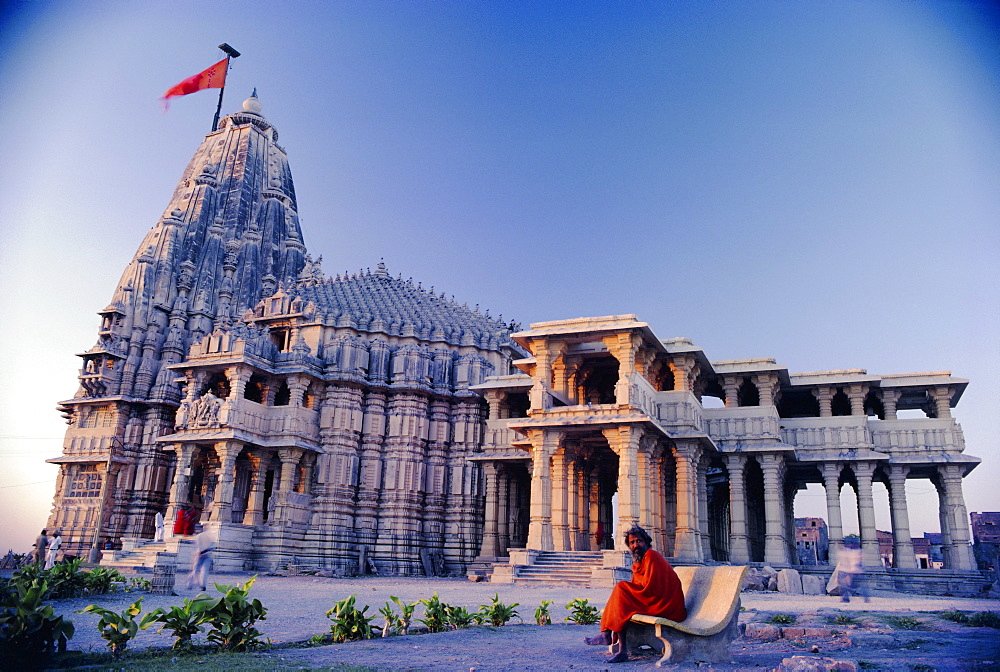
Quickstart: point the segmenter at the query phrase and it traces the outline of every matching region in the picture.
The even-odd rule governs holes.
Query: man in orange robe
[[[669,619],[678,622],[683,621],[687,615],[681,583],[672,567],[660,553],[650,547],[652,539],[640,526],[636,525],[624,533],[624,539],[634,559],[632,581],[621,581],[615,586],[603,611],[600,635],[584,639],[586,643],[592,645],[610,645],[614,640],[619,642],[620,650],[608,663],[627,662],[628,656],[625,641],[625,628],[632,616],[640,613]]]

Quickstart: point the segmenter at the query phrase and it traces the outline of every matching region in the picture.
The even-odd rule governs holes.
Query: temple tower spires
[[[218,129],[207,135],[186,167],[163,214],[144,237],[101,316],[97,343],[81,356],[80,388],[74,398],[60,405],[69,423],[62,456],[49,461],[63,465],[48,526],[63,529],[69,553],[79,554],[98,542],[94,524],[101,520],[101,535],[146,534],[156,512],[166,505],[161,485],[172,469],[171,454],[156,450],[155,438],[171,431],[181,392],[168,366],[183,360],[189,346],[218,328],[224,328],[282,284],[292,282],[304,267],[306,250],[299,225],[294,187],[285,151],[277,142],[278,132],[263,115],[256,92],[243,103],[242,110],[223,118]]]

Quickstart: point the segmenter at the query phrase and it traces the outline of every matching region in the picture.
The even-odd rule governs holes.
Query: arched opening
[[[254,372],[246,386],[244,393],[244,398],[250,401],[261,404],[265,403],[267,383],[263,376]]]
[[[286,382],[282,380],[275,394],[274,405],[277,406],[284,406],[289,404],[290,400],[290,391]]]
[[[818,417],[820,413],[818,399],[808,390],[801,390],[787,389],[782,391],[780,398],[777,405],[780,418],[787,418]]]
[[[842,388],[837,388],[837,392],[833,396],[831,403],[832,416],[847,416],[851,415],[851,406],[849,398]]]
[[[228,397],[230,392],[230,386],[228,378],[222,373],[215,373],[209,378],[204,387],[201,394],[210,390],[217,397],[224,399]]]
[[[739,407],[750,406],[760,406],[760,394],[758,388],[749,377],[745,377],[739,387],[737,397]]]
[[[582,362],[578,375],[579,386],[578,403],[583,404],[612,404],[616,403],[615,387],[619,378],[619,360],[609,355],[597,357],[588,357]]]
[[[708,503],[709,539],[712,559],[719,562],[728,562],[730,557],[730,491],[728,471],[720,459],[714,458],[706,471],[706,479]]]
[[[303,396],[303,407],[309,409],[316,409],[318,406],[321,387],[317,382],[313,381],[308,386]]]
[[[530,408],[530,400],[527,393],[519,392],[512,392],[507,395],[506,401],[507,413],[509,418],[524,418],[528,416],[528,411]]]
[[[701,403],[704,408],[721,408],[725,406],[725,393],[718,380],[712,380],[707,383],[701,397]]]
[[[874,390],[870,390],[866,396],[864,403],[865,415],[869,417],[876,417],[881,420],[885,420],[885,409],[882,400]]]

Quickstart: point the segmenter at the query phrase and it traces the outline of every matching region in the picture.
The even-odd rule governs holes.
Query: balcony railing
[[[656,393],[657,411],[654,416],[660,425],[669,432],[696,432],[700,433],[705,431],[702,405],[692,393],[685,391],[665,391]]]
[[[952,418],[917,418],[913,419],[873,420],[868,423],[875,448],[884,452],[894,453],[930,450],[951,453],[962,453],[965,448],[964,436],[960,425]]]
[[[222,425],[260,435],[283,435],[294,434],[315,440],[319,440],[319,413],[315,410],[294,406],[264,406],[248,400],[240,400],[234,404],[227,401],[219,415]]]
[[[826,417],[780,419],[781,437],[784,443],[804,448],[853,449],[872,446],[872,438],[867,425],[867,418],[863,416],[834,416]]]
[[[713,439],[725,441],[741,441],[754,440],[781,441],[780,421],[776,408],[772,406],[749,406],[741,407],[704,409],[705,425],[707,432]]]

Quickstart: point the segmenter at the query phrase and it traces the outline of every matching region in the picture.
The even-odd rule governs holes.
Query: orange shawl
[[[681,583],[672,567],[658,551],[651,549],[644,554],[643,559],[632,566],[633,576],[631,582],[621,581],[617,583],[603,611],[600,629],[621,632],[633,614],[639,613],[665,618],[679,622],[684,620],[687,615]]]

